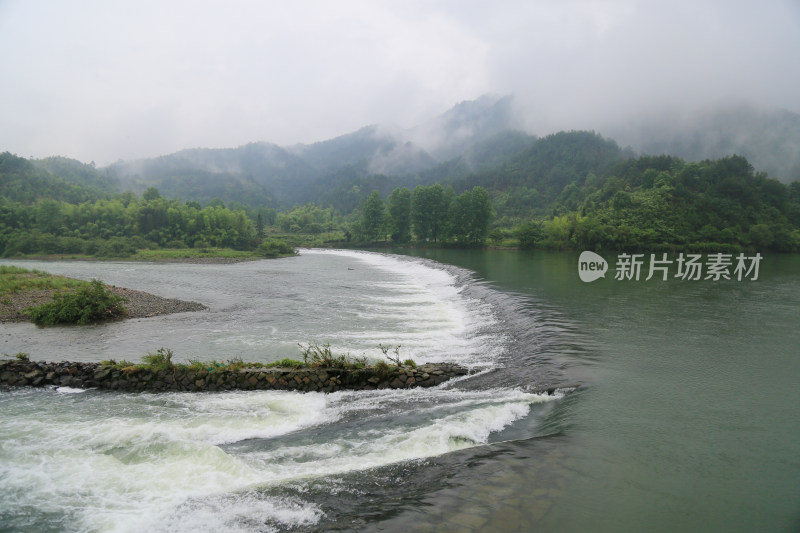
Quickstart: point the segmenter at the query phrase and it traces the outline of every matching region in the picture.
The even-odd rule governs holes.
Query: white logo
[[[608,269],[608,264],[604,258],[593,252],[589,251],[585,251],[580,254],[579,260],[578,271],[580,278],[583,282],[592,282],[602,277],[605,277],[605,274]]]

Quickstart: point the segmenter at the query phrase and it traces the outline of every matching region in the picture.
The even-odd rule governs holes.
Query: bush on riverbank
[[[106,289],[101,281],[95,279],[87,285],[82,286],[71,292],[58,292],[53,297],[53,301],[45,304],[28,309],[28,314],[33,321],[40,325],[73,324],[83,325],[89,323],[118,317],[124,314],[125,310],[122,304],[126,299],[112,293]]]
[[[283,241],[278,239],[267,238],[260,243],[256,249],[257,254],[267,258],[273,258],[285,256],[290,256],[296,253],[294,248]]]

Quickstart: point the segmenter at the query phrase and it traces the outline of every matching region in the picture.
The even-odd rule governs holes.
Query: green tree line
[[[27,204],[0,197],[0,253],[5,256],[39,253],[63,253],[114,256],[130,255],[140,248],[226,247],[241,250],[251,249],[259,244],[252,222],[243,211],[233,211],[223,207],[202,207],[195,202],[183,202],[162,198],[156,189],[148,189],[141,198],[127,192],[111,198],[74,203],[47,198]]]
[[[141,196],[114,192],[92,166],[58,158],[42,160],[37,165],[7,153],[0,155],[0,253],[87,253],[106,256],[127,248],[220,246],[247,250],[256,247],[262,237],[281,237],[296,243],[318,244],[423,243],[427,245],[472,246],[486,243],[526,247],[651,250],[684,248],[707,249],[749,249],[800,252],[800,181],[787,185],[758,172],[741,155],[691,163],[668,155],[635,157],[594,132],[561,132],[537,140],[527,148],[512,150],[496,167],[479,166],[471,175],[462,161],[460,177],[452,173],[437,182],[436,175],[382,176],[343,175],[319,190],[318,201],[279,210],[267,205],[252,206],[213,198],[204,204],[167,199],[152,187]],[[65,174],[69,179],[53,176],[45,168]]]
[[[700,250],[734,250],[749,249],[794,252],[800,251],[800,182],[794,182],[788,186],[755,171],[744,157],[736,156],[691,163],[669,156],[644,156],[619,162],[604,177],[591,173],[566,185],[557,198],[546,206],[550,216],[517,218],[516,234],[522,246],[531,247],[539,246],[584,249],[613,249],[650,250],[688,248]],[[513,219],[501,204],[497,210],[504,213],[507,221]],[[523,192],[534,195],[540,191],[534,187]],[[506,196],[500,194],[495,198],[507,201]]]
[[[395,188],[385,201],[376,190],[363,201],[359,218],[351,224],[352,232],[358,240],[370,242],[391,240],[396,243],[407,243],[413,240],[419,243],[452,243],[470,246],[484,244],[493,212],[489,193],[482,187],[478,186],[457,195],[451,185],[446,187],[438,183],[428,186],[418,185],[412,190],[406,187]]]

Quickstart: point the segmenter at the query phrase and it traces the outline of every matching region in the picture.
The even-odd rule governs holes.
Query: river
[[[403,359],[461,362],[476,374],[431,390],[320,393],[252,392],[194,394],[132,394],[60,389],[0,391],[0,531],[373,531],[794,531],[800,524],[800,386],[800,256],[766,256],[756,281],[617,281],[612,276],[587,284],[578,279],[576,254],[482,250],[431,250],[382,253],[304,250],[298,257],[223,265],[2,261],[201,303],[209,310],[83,327],[38,328],[30,324],[2,324],[0,353],[29,352],[32,359],[97,361],[107,359],[135,361],[162,346],[173,349],[177,359],[270,361],[300,355],[297,343],[330,343],[332,350],[379,359],[379,344],[399,346]],[[584,382],[578,392],[548,396],[534,393],[543,384]]]

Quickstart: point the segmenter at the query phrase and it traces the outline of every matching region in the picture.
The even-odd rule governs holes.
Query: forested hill
[[[155,158],[116,163],[97,172],[119,183],[119,188],[141,194],[147,187],[155,187],[167,198],[193,199],[203,204],[216,200],[248,206],[267,206],[283,209],[312,201],[347,212],[355,208],[372,189],[385,195],[398,186],[412,187],[418,184],[451,183],[457,188],[479,183],[485,187],[506,186],[497,178],[528,186],[541,177],[553,185],[548,197],[555,195],[559,186],[583,178],[587,172],[603,175],[603,159],[635,157],[633,150],[619,150],[630,145],[642,155],[673,155],[692,162],[744,154],[757,171],[767,171],[770,177],[786,183],[800,178],[800,116],[786,111],[766,111],[743,107],[718,108],[683,117],[666,117],[611,130],[616,135],[597,142],[599,136],[586,132],[564,132],[541,139],[521,132],[512,97],[482,97],[473,101],[463,102],[425,124],[406,130],[372,125],[335,138],[307,145],[281,146],[261,141],[234,148],[190,149]],[[69,180],[63,169],[46,168]]]
[[[737,155],[691,163],[674,156],[634,156],[619,148],[614,142],[592,132],[563,132],[538,139],[532,146],[495,168],[444,181],[443,204],[455,206],[456,195],[475,190],[487,190],[495,214],[488,239],[496,244],[518,244],[524,247],[642,250],[719,250],[800,251],[800,181],[787,185],[756,171],[744,157]],[[440,209],[441,241],[461,242],[448,231],[447,206]],[[391,211],[398,188],[384,195]],[[425,187],[417,185],[413,193]]]
[[[721,158],[733,154],[745,156],[758,171],[767,172],[769,176],[785,183],[800,179],[800,114],[780,109],[763,109],[744,104],[709,108],[690,113],[678,113],[664,114],[643,118],[636,123],[605,130],[622,144],[631,146],[642,154],[671,154],[690,161]]]
[[[28,160],[6,153],[0,154],[0,256],[32,254],[83,254],[116,257],[128,256],[140,249],[150,248],[223,247],[245,250],[254,248],[261,243],[254,235],[254,226],[243,211],[233,211],[221,206],[203,206],[193,201],[184,202],[163,198],[156,189],[149,189],[140,197],[130,192],[112,194],[101,191],[110,187],[101,180],[93,180],[93,172],[67,160],[48,161],[54,171],[67,170],[75,173],[73,180],[93,182],[95,186],[77,184],[55,176]]]
[[[148,187],[155,187],[168,197],[189,198],[203,202],[217,197],[227,203],[233,201],[252,206],[269,204],[274,207],[289,207],[293,205],[321,201],[331,190],[348,185],[348,181],[379,179],[383,176],[398,177],[404,183],[410,183],[416,176],[452,159],[461,159],[464,170],[471,171],[485,163],[491,165],[498,163],[520,144],[499,143],[496,136],[507,134],[517,126],[511,97],[483,96],[473,101],[461,102],[448,111],[426,123],[407,130],[373,125],[321,142],[283,147],[264,142],[253,143],[235,148],[186,150],[152,159],[116,163],[103,170],[122,182],[125,188],[140,193]]]
[[[685,248],[706,250],[741,249],[800,251],[800,181],[787,185],[756,172],[744,157],[736,156],[698,162],[687,162],[673,156],[643,156],[618,160],[599,173],[590,172],[559,189],[543,183],[518,185],[511,180],[506,189],[494,189],[494,205],[500,219],[495,222],[501,226],[515,226],[524,220],[525,235],[520,237],[529,244],[539,241],[560,247],[651,250]]]
[[[177,201],[172,180],[165,180],[166,193],[150,186],[142,196],[129,192],[113,194],[115,181],[102,170],[58,157],[34,162],[5,153],[0,156],[0,254],[99,250],[109,240],[117,239],[117,248],[220,246],[248,249],[258,245],[267,225],[293,242],[410,242],[461,245],[497,244],[561,248],[653,250],[687,249],[718,250],[800,251],[800,181],[787,185],[756,171],[746,158],[738,155],[692,162],[670,155],[638,156],[595,132],[571,131],[536,138],[510,131],[486,136],[459,157],[419,173],[396,175],[371,174],[364,166],[345,167],[313,180],[292,179],[291,165],[282,167],[285,184],[307,199],[302,206],[270,208],[272,198],[256,181],[236,181],[250,200],[249,204],[213,198],[184,196]],[[207,180],[205,195],[217,181],[215,175],[185,170],[188,179]],[[276,161],[293,162],[289,153],[267,146]],[[241,151],[257,163],[265,152],[246,147]],[[186,158],[210,158],[212,153],[187,151]],[[223,157],[215,162],[219,171],[229,172]],[[44,166],[70,180],[48,173]],[[298,240],[303,233],[311,236],[305,241]]]
[[[78,183],[52,174],[29,161],[4,151],[0,156],[0,198],[26,204],[30,204],[42,199],[55,198],[74,203],[97,199],[103,195],[103,191],[84,183]]]
[[[54,156],[31,161],[33,165],[69,182],[95,191],[101,194],[112,194],[121,192],[120,182],[115,178],[110,176],[107,171],[98,170],[93,161],[90,165],[65,157]]]

